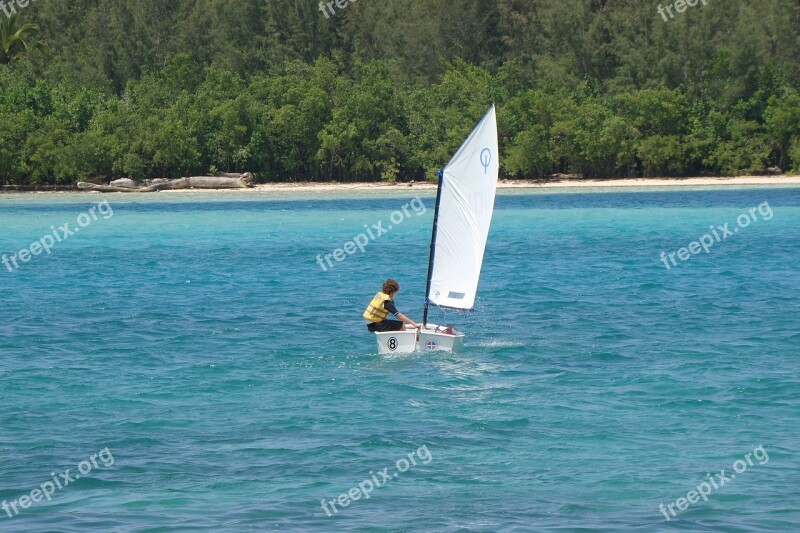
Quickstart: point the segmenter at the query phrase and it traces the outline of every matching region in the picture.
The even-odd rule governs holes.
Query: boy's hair
[[[392,279],[387,279],[389,280],[385,281],[382,287],[382,292],[386,294],[391,294],[397,292],[400,288],[399,284],[396,280]]]

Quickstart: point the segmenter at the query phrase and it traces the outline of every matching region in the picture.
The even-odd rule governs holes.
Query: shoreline
[[[800,185],[800,175],[794,176],[776,176],[707,177],[668,178],[585,179],[539,180],[521,180],[499,179],[498,189],[539,189],[562,188],[615,188],[638,187],[642,188],[655,187],[718,186],[775,185]],[[294,191],[303,192],[312,191],[348,191],[403,190],[410,189],[437,190],[437,183],[425,182],[408,184],[358,183],[299,182],[301,183],[273,183],[256,185],[252,190],[269,191]]]
[[[506,179],[499,179],[498,190],[528,189],[533,190],[562,189],[607,189],[644,188],[719,187],[764,186],[774,185],[781,186],[800,186],[800,175],[765,176],[709,177],[664,178],[577,179],[518,180]],[[20,195],[83,194],[123,195],[193,193],[274,193],[353,192],[409,191],[407,190],[433,191],[437,190],[437,183],[421,182],[394,184],[375,182],[345,183],[330,182],[283,182],[275,183],[257,184],[251,188],[213,189],[192,189],[164,190],[157,193],[115,192],[102,193],[69,188],[54,190],[16,190],[0,186],[0,194]]]

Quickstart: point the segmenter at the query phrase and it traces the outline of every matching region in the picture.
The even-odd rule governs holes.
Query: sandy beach
[[[656,189],[724,187],[777,186],[800,186],[800,175],[766,176],[709,177],[613,179],[573,179],[517,180],[501,179],[497,188],[507,190],[565,190],[594,192],[600,189],[636,189],[649,188]],[[434,182],[421,182],[390,184],[385,183],[291,182],[258,184],[251,188],[217,189],[184,189],[159,191],[158,194],[225,193],[275,193],[280,194],[337,193],[358,192],[367,193],[396,192],[412,190],[427,191],[435,191],[438,186]],[[53,194],[80,194],[141,195],[150,196],[155,193],[125,192],[99,193],[95,191],[63,190],[59,191],[18,191],[2,187],[0,193],[48,195]]]
[[[733,186],[766,185],[800,185],[800,176],[784,176],[702,177],[672,178],[605,179],[601,180],[588,179],[540,180],[513,180],[501,179],[497,188],[506,189],[588,188],[663,187]],[[416,182],[411,184],[355,183],[304,182],[300,183],[281,183],[259,184],[253,189],[263,191],[278,191],[282,190],[303,191],[330,191],[403,190],[410,188],[425,190],[436,190],[436,184],[431,182]]]

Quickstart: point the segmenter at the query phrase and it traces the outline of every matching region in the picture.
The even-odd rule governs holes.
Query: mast
[[[443,181],[444,169],[440,169],[438,174],[439,178],[435,207],[429,256],[424,309],[423,314],[423,327],[427,326],[427,320],[429,304],[428,296],[430,291],[433,269],[435,254],[435,245],[438,227],[438,219]]]

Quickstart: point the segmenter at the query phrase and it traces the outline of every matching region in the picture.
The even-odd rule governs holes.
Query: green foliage
[[[432,180],[490,105],[498,104],[503,173],[519,178],[537,178],[564,171],[594,177],[683,175],[800,168],[800,4],[795,0],[776,0],[762,4],[733,0],[724,8],[700,5],[665,23],[653,8],[636,1],[564,0],[394,0],[390,2],[353,2],[326,19],[313,1],[195,0],[121,2],[117,0],[52,0],[34,3],[0,24],[0,183],[69,183],[92,176],[145,178],[172,177],[216,171],[254,171],[259,180]]]
[[[45,46],[43,41],[33,40],[39,32],[39,27],[32,23],[28,23],[17,25],[18,14],[14,13],[0,21],[0,64],[11,63],[27,57],[29,52],[36,48]]]
[[[789,160],[793,166],[790,169],[795,172],[800,172],[800,137],[794,137],[788,151]]]
[[[790,90],[779,96],[775,95],[770,98],[765,114],[765,125],[773,147],[777,152],[779,165],[782,169],[791,168],[800,168],[800,156],[793,147],[800,143],[800,94],[794,90]]]
[[[436,179],[438,169],[445,165],[492,103],[492,76],[487,70],[471,65],[459,60],[449,65],[440,82],[431,86],[418,86],[412,92],[408,100],[409,144],[411,148],[410,163],[415,170],[414,176]]]
[[[316,160],[330,171],[328,178],[345,180],[351,177],[357,179],[394,181],[399,173],[407,150],[407,127],[404,114],[404,99],[406,94],[399,82],[399,76],[394,63],[376,60],[368,64],[356,64],[354,80],[340,79],[333,91],[333,112],[330,120],[319,134],[320,145]]]

